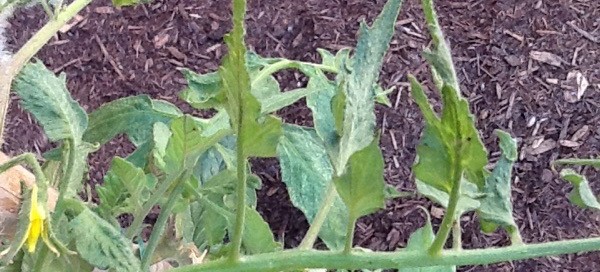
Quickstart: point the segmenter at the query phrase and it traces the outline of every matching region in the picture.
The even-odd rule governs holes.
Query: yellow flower
[[[26,243],[27,249],[30,253],[35,251],[38,239],[39,239],[41,235],[43,242],[49,247],[49,249],[58,254],[57,250],[50,241],[48,234],[48,229],[46,224],[47,214],[43,206],[38,203],[38,187],[34,184],[32,188],[31,199],[31,205],[29,217],[29,225],[28,225],[25,237],[27,239],[22,243]]]

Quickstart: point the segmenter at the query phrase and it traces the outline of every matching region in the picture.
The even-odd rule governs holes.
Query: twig
[[[589,40],[595,43],[600,43],[600,41],[599,39],[588,32],[582,29],[577,26],[572,22],[567,22],[567,24],[584,37]]]
[[[100,48],[102,52],[106,59],[108,59],[109,62],[115,71],[119,76],[119,77],[121,80],[125,80],[125,77],[114,59],[110,55],[107,50],[105,46],[102,42],[97,34],[95,34],[94,37]]]

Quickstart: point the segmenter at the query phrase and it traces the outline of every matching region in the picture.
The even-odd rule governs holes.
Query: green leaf
[[[84,140],[88,142],[95,143],[104,144],[119,134],[123,133],[127,134],[132,142],[137,146],[147,142],[152,136],[152,130],[153,124],[159,122],[168,123],[173,119],[182,115],[180,111],[174,112],[173,108],[169,107],[162,101],[153,101],[146,95],[127,97],[113,101],[102,106],[90,114],[90,125],[84,136]]]
[[[389,0],[371,28],[362,23],[360,29],[359,40],[352,60],[350,73],[345,81],[344,89],[346,98],[344,117],[343,134],[340,141],[340,156],[337,169],[343,169],[351,155],[369,145],[373,140],[373,133],[376,121],[374,111],[375,92],[374,87],[378,79],[383,59],[395,30],[394,26],[403,0]]]
[[[21,71],[14,84],[14,90],[21,98],[21,103],[24,108],[33,114],[45,131],[49,139],[53,141],[58,141],[66,139],[72,139],[77,143],[79,143],[88,125],[88,118],[86,113],[79,105],[76,101],[72,99],[66,85],[66,76],[62,73],[58,78],[54,73],[47,69],[41,61],[36,62],[27,64]]]
[[[411,81],[411,86],[413,97],[423,113],[426,122],[421,141],[417,148],[417,159],[413,168],[416,179],[448,194],[453,186],[452,181],[453,163],[455,159],[460,159],[459,165],[463,168],[467,180],[475,184],[482,189],[484,185],[484,168],[487,164],[487,152],[475,127],[473,117],[469,109],[468,102],[447,84],[442,91],[443,101],[443,107],[441,119],[437,116],[429,104],[421,86],[413,77],[408,77]]]
[[[276,150],[277,142],[282,133],[281,120],[272,116],[268,116],[259,120],[261,107],[258,101],[251,92],[250,76],[246,66],[246,49],[244,41],[244,26],[245,2],[239,1],[234,1],[235,9],[243,11],[233,17],[234,24],[232,31],[224,39],[228,47],[228,52],[219,71],[227,101],[226,109],[233,125],[234,130],[238,135],[238,148],[242,148],[245,156],[271,157],[276,155]]]
[[[332,180],[333,170],[325,147],[312,129],[291,125],[284,125],[284,132],[278,147],[278,156],[280,160],[282,179],[286,185],[292,203],[303,212],[309,222],[312,222],[324,200],[327,189]],[[320,237],[331,250],[343,249],[345,238],[344,228],[348,221],[346,208],[338,194],[320,232]]]
[[[117,271],[129,271],[136,272],[141,270],[139,260],[132,251],[130,242],[126,240],[119,230],[102,219],[86,208],[70,222],[69,227],[75,240],[75,246],[79,255],[91,264],[102,269],[114,269]]]
[[[273,252],[281,249],[282,247],[280,243],[275,242],[273,234],[269,226],[258,212],[250,207],[246,207],[246,216],[242,244],[247,254],[255,254]]]
[[[188,69],[181,69],[181,71],[184,75],[187,81],[188,85],[179,95],[179,97],[197,109],[208,109],[221,107],[225,101],[225,96],[222,90],[221,77],[217,72],[209,73],[200,75]]]
[[[560,174],[562,178],[568,181],[573,185],[573,189],[569,195],[569,200],[574,204],[582,208],[591,208],[595,209],[600,210],[600,204],[597,198],[594,194],[588,183],[587,179],[583,176],[577,173],[571,169],[563,169]]]
[[[164,152],[164,168],[162,169],[168,176],[176,176],[184,169],[192,169],[200,156],[204,152],[214,145],[225,136],[228,132],[224,130],[210,136],[204,137],[202,132],[192,117],[186,115],[172,121],[170,129],[172,133],[170,137]]]
[[[99,209],[106,218],[112,218],[124,213],[132,213],[137,210],[140,210],[143,204],[147,201],[150,196],[150,191],[155,187],[155,181],[153,177],[147,176],[142,169],[138,168],[131,163],[119,157],[115,157],[112,162],[110,169],[107,174],[102,185],[96,188],[100,201]]]
[[[499,225],[505,228],[511,235],[512,243],[522,243],[518,227],[515,222],[512,213],[513,212],[511,200],[511,188],[512,168],[514,163],[517,159],[517,142],[507,133],[498,129],[496,132],[500,140],[500,147],[502,155],[491,174],[486,180],[484,191],[486,195],[481,201],[481,205],[478,210],[478,214],[484,231],[489,232],[494,232]]]
[[[423,227],[418,229],[410,235],[407,245],[406,249],[408,250],[421,251],[425,252],[430,247],[433,242],[435,235],[433,231],[429,216],[428,215],[426,223]],[[403,272],[452,272],[456,271],[456,266],[435,266],[433,267],[409,268],[399,267],[399,270]]]
[[[226,216],[220,213],[221,212],[201,203],[195,203],[190,206],[193,224],[195,228],[194,233],[193,240],[197,247],[201,250],[217,245],[222,244],[225,237],[228,224]],[[224,208],[223,197],[217,194],[207,194],[206,196],[209,200],[223,208]]]
[[[360,217],[374,212],[385,207],[385,193],[384,164],[383,157],[379,145],[379,137],[374,137],[370,145],[351,156],[348,167],[342,176],[334,178],[336,188],[340,196],[346,205],[351,221],[354,221]]]

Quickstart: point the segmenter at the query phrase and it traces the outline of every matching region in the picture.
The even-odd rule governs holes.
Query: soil
[[[494,129],[505,129],[518,138],[521,157],[516,165],[512,198],[517,222],[525,241],[531,243],[600,235],[600,213],[576,208],[566,199],[571,187],[551,169],[550,162],[558,158],[599,156],[600,152],[600,43],[600,2],[593,0],[524,0],[483,0],[461,1],[437,1],[441,23],[451,45],[464,94],[469,100],[485,143],[494,157],[498,156]],[[36,56],[55,71],[66,73],[71,94],[89,111],[116,98],[144,93],[173,102],[190,111],[176,96],[185,83],[177,67],[190,67],[200,72],[215,71],[224,52],[223,36],[229,29],[229,0],[157,1],[133,8],[114,9],[107,0],[99,0],[83,11],[81,21],[64,33],[60,33]],[[373,19],[384,4],[384,0],[278,1],[250,0],[248,20],[248,45],[262,55],[318,62],[317,47],[334,50],[355,45],[359,21]],[[419,53],[429,42],[418,1],[406,1],[396,27],[396,33],[386,60],[381,77],[384,86],[398,88],[390,97],[393,107],[377,106],[378,122],[382,132],[382,148],[385,156],[387,182],[404,191],[415,191],[410,169],[422,127],[421,117],[408,92],[406,74],[410,72],[428,82],[429,72]],[[439,208],[422,198],[415,197],[389,201],[385,210],[359,220],[355,245],[376,250],[394,250],[405,245],[410,233],[423,225],[425,216],[417,206],[427,207],[437,224],[441,221]],[[263,178],[264,185],[260,192],[259,209],[276,234],[289,247],[297,246],[308,225],[300,212],[292,206],[280,178],[277,160],[253,160],[253,170]],[[461,271],[600,271],[600,253],[586,253],[506,263],[482,267],[462,267]],[[14,100],[11,105],[5,151],[12,154],[27,152],[41,153],[51,147],[35,123]],[[22,45],[45,21],[42,10],[34,8],[20,12],[12,21],[9,40],[14,49]],[[481,234],[477,220],[471,213],[462,218],[464,248],[508,245],[506,233]],[[132,145],[120,137],[90,157],[91,169],[89,178],[92,185],[100,182],[111,158],[116,155],[123,156],[132,151]],[[279,113],[287,122],[310,124],[310,112],[301,101]],[[566,82],[567,73],[578,71],[592,84],[579,100],[575,95],[578,86]],[[290,70],[277,75],[282,84],[288,88],[304,84],[306,79]],[[596,192],[600,191],[599,176],[591,169],[583,168]],[[540,61],[535,51],[552,53],[550,60]]]

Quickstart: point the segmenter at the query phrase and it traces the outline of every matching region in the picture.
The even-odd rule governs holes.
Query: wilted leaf
[[[328,187],[332,180],[333,170],[325,147],[313,130],[292,125],[285,125],[283,134],[278,147],[278,156],[280,160],[282,179],[285,183],[292,203],[304,213],[310,223],[311,222],[322,205]],[[335,250],[343,248],[345,235],[344,228],[348,222],[346,207],[336,193],[336,199],[320,232],[320,237],[330,249]]]
[[[487,177],[484,189],[485,197],[481,201],[481,205],[478,210],[478,214],[481,222],[482,229],[486,232],[494,232],[499,225],[505,228],[511,235],[511,239],[513,243],[522,243],[518,228],[512,215],[511,190],[512,168],[514,163],[517,159],[517,143],[509,134],[497,129],[496,133],[499,137],[502,154],[490,176]]]
[[[111,268],[117,271],[128,271],[137,272],[141,270],[139,260],[132,251],[130,242],[126,240],[119,230],[102,219],[86,208],[70,222],[69,227],[75,240],[75,246],[79,255],[91,264],[99,268],[106,269]]]
[[[578,173],[571,169],[563,169],[560,174],[562,178],[568,181],[573,185],[573,189],[569,195],[569,200],[574,204],[582,208],[591,208],[595,209],[600,210],[600,204],[597,198],[594,194],[586,178]]]

